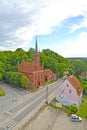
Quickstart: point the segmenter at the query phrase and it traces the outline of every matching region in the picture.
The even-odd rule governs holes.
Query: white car
[[[72,114],[71,117],[71,121],[80,122],[82,121],[82,118],[76,115],[77,114]]]

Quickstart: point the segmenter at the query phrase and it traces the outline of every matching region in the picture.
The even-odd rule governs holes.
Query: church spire
[[[38,53],[38,48],[37,41],[37,37],[36,35],[36,40],[35,49],[35,53]]]
[[[35,47],[34,60],[35,65],[37,69],[38,69],[38,68],[40,64],[40,56],[38,50],[37,40],[37,36],[36,35]]]

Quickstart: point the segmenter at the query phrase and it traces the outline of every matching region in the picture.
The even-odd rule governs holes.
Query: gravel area
[[[25,128],[22,129],[25,130],[87,130],[87,120],[83,119],[82,122],[73,122],[71,121],[69,116],[67,116],[67,114],[61,111],[56,110],[48,107],[47,107],[43,110],[45,111],[40,112],[34,119],[27,124]]]

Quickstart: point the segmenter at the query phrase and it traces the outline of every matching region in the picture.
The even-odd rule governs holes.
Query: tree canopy
[[[34,54],[35,50],[32,48],[31,48],[27,51],[25,51],[21,48],[19,48],[14,51],[6,51],[0,52],[0,82],[1,80],[5,80],[9,83],[11,83],[18,86],[25,87],[25,88],[28,87],[29,83],[28,79],[22,74],[18,72],[18,63],[19,65],[22,61],[33,62],[34,58]],[[69,59],[65,58],[57,53],[49,49],[45,49],[40,52],[40,61],[42,65],[43,63],[44,67],[44,68],[48,68],[52,70],[57,76],[57,77],[61,77],[65,75],[65,74],[69,75],[74,74],[78,77],[82,72],[86,72],[87,70],[87,60],[79,59]]]

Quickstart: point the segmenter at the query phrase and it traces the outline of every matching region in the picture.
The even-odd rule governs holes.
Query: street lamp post
[[[46,101],[48,105],[48,85],[46,88]]]
[[[2,114],[3,112],[3,103],[2,105]]]
[[[14,107],[14,102],[15,102],[13,98],[12,100],[12,104],[13,102],[12,106]]]

